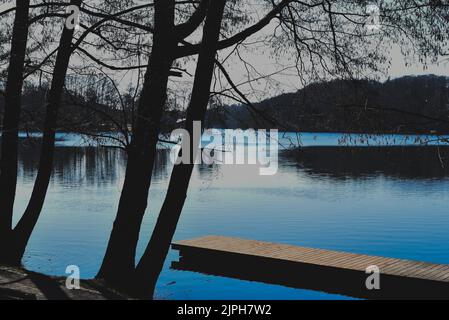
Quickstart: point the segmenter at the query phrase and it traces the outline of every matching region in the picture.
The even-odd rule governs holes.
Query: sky
[[[406,75],[413,75],[432,74],[444,76],[449,76],[449,57],[441,58],[438,63],[433,64],[429,65],[425,70],[422,65],[418,63],[414,63],[408,66],[406,66],[404,57],[402,55],[399,48],[395,47],[392,51],[391,57],[392,65],[389,71],[389,77],[394,78]]]

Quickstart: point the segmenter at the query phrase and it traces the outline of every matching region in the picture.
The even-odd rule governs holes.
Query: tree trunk
[[[15,197],[17,180],[18,142],[18,131],[21,107],[21,98],[23,82],[24,64],[25,59],[28,34],[28,28],[29,0],[16,1],[16,12],[13,30],[10,59],[5,94],[5,105],[1,144],[0,175],[0,245],[3,246],[11,231],[12,225],[13,209]]]
[[[122,289],[126,288],[135,269],[136,249],[142,220],[147,207],[148,195],[155,158],[161,118],[166,101],[168,79],[173,61],[173,56],[177,43],[174,33],[174,0],[157,0],[154,7],[154,26],[152,50],[138,107],[138,116],[136,127],[133,132],[132,141],[127,151],[128,157],[125,179],[122,191],[117,214],[113,227],[104,259],[97,277],[107,281],[114,286]]]
[[[215,57],[216,54],[224,8],[226,0],[211,0],[203,32],[203,37],[193,88],[192,95],[187,114],[186,129],[195,141],[191,141],[191,159],[190,164],[181,164],[174,167],[165,200],[149,243],[136,269],[133,284],[136,296],[149,298],[153,296],[157,280],[161,271],[173,237],[186,197],[190,179],[194,165],[194,160],[199,150],[200,137],[194,137],[193,132],[194,121],[204,121],[210,94],[210,87],[213,74]]]
[[[55,144],[55,136],[57,123],[58,113],[61,103],[65,80],[70,59],[72,52],[72,42],[74,33],[74,29],[68,29],[64,27],[60,42],[54,69],[51,87],[47,98],[46,111],[38,172],[30,200],[24,214],[14,229],[12,234],[11,253],[10,259],[13,264],[20,265],[20,263],[33,230],[37,222],[45,200],[52,172]],[[70,4],[80,7],[82,0],[71,0]]]

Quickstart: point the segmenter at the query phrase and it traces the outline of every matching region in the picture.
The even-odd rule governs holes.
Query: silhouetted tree
[[[45,200],[52,171],[55,145],[55,136],[59,109],[61,104],[61,99],[70,58],[73,52],[72,43],[75,28],[68,28],[64,26],[59,46],[54,69],[52,82],[48,94],[46,105],[46,113],[43,131],[43,137],[41,145],[39,167],[32,194],[27,207],[23,215],[14,229],[8,245],[0,250],[0,255],[6,254],[6,261],[11,264],[19,265],[25,251],[27,244],[41,212]],[[80,7],[82,0],[71,0],[69,4]]]
[[[117,213],[106,254],[99,272],[98,276],[120,287],[126,287],[129,283],[129,279],[134,272],[136,247],[143,216],[147,206],[148,194],[155,157],[161,116],[166,100],[168,79],[173,61],[173,56],[177,43],[174,22],[175,0],[160,0],[154,2],[154,27],[152,49],[138,106],[136,124],[133,130],[132,140],[127,149],[128,159],[124,183]]]
[[[25,58],[28,34],[28,19],[30,0],[19,0],[15,2],[17,8],[14,23],[8,72],[5,93],[5,104],[2,131],[0,170],[0,244],[4,244],[11,231],[13,210],[16,189],[17,179],[18,139],[18,133],[21,105],[21,99]]]
[[[190,164],[182,164],[175,166],[172,175],[165,200],[149,243],[136,269],[133,285],[133,289],[142,297],[152,297],[160,271],[161,271],[186,198],[188,186],[198,152],[201,138],[195,137],[193,131],[195,120],[203,123],[209,101],[211,82],[213,74],[218,43],[226,0],[211,0],[204,27],[203,38],[201,44],[190,103],[187,111],[186,128],[191,138],[190,143]]]

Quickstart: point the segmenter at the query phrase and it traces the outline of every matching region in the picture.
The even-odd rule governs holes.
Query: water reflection
[[[312,146],[293,151],[280,150],[280,161],[283,167],[291,165],[297,166],[299,172],[314,175],[325,175],[331,178],[358,178],[380,175],[404,179],[435,179],[447,177],[449,173],[449,147],[443,146],[429,146],[425,147],[411,146],[367,147],[341,146]],[[88,146],[82,147],[69,146],[56,148],[53,179],[66,185],[79,184],[85,182],[90,185],[116,182],[126,166],[126,154],[122,149],[111,147],[94,147]],[[37,172],[37,167],[39,159],[39,143],[35,140],[31,141],[23,140],[20,146],[19,159],[19,176],[26,181],[33,181]],[[154,172],[154,180],[168,180],[172,167],[170,160],[170,149],[158,149]],[[222,169],[230,166],[217,164],[211,165],[202,164],[196,167],[199,178],[210,179],[211,175],[216,177],[227,171]],[[236,165],[232,167],[238,167],[251,170],[250,166]]]
[[[260,176],[258,166],[236,165],[199,165],[194,171],[187,201],[175,237],[175,241],[213,234],[335,250],[441,263],[449,263],[449,214],[448,151],[440,149],[441,162],[436,149],[349,149],[335,148],[304,148],[300,155],[280,154],[278,174],[271,176]],[[64,275],[66,266],[73,264],[80,266],[84,279],[95,276],[104,254],[117,207],[124,175],[126,155],[118,148],[62,147],[56,149],[55,169],[44,209],[25,256],[25,266],[30,269],[56,275]],[[209,276],[188,272],[179,272],[168,269],[169,263],[178,259],[178,253],[171,251],[158,284],[157,293],[162,298],[185,299],[304,299],[311,298],[326,299],[334,296],[317,292]],[[138,253],[143,252],[163,200],[172,168],[168,150],[158,150],[149,204],[142,229]],[[23,212],[30,195],[39,159],[39,151],[36,145],[22,145],[19,158],[19,182],[15,209],[17,217]]]
[[[284,168],[288,166],[295,166],[297,172],[311,176],[322,175],[336,179],[342,179],[384,176],[405,179],[441,179],[449,176],[449,148],[444,147],[307,147],[297,151],[281,151],[280,162]],[[53,181],[66,186],[83,184],[92,185],[115,184],[120,178],[126,165],[126,153],[121,149],[116,148],[82,147],[62,147],[56,149],[54,167]],[[257,174],[257,166],[239,165],[203,164],[196,167],[198,178],[205,181],[221,178],[225,173],[240,176],[246,172]],[[36,176],[39,157],[39,146],[34,145],[21,146],[19,156],[19,178],[28,182],[32,182]],[[155,182],[168,180],[172,167],[170,161],[170,150],[160,149],[157,154],[153,176]],[[230,173],[229,167],[233,168]],[[248,179],[253,177],[249,174]]]
[[[100,186],[106,184],[115,184],[120,178],[126,166],[126,154],[124,150],[118,148],[104,147],[58,147],[55,152],[54,167],[52,181],[65,186],[74,186],[84,184],[87,186]],[[39,158],[39,146],[36,144],[22,144],[19,153],[19,179],[29,182],[33,182],[37,173]],[[154,179],[159,180],[166,180],[169,176],[171,168],[169,161],[169,150],[158,150],[155,163]]]
[[[449,176],[449,147],[442,147],[429,146],[427,147],[312,147],[304,148],[298,151],[292,151],[284,152],[285,157],[296,163],[300,168],[308,173],[313,174],[325,175],[335,179],[350,178],[360,178],[371,176],[380,175],[404,179],[440,179]]]

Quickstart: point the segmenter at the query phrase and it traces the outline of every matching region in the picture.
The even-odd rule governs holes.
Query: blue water
[[[363,175],[338,178],[301,167],[292,159],[280,157],[278,174],[271,176],[260,176],[257,166],[239,165],[199,165],[194,171],[187,201],[174,240],[186,239],[207,235],[223,235],[359,253],[420,260],[438,263],[449,263],[449,179],[444,177],[401,178],[379,172]],[[115,215],[124,175],[125,158],[119,149],[85,148],[77,136],[61,136],[58,144],[55,170],[43,212],[26,252],[25,261],[26,268],[54,275],[64,275],[67,265],[79,265],[82,278],[92,278],[98,271]],[[165,299],[341,299],[346,297],[319,292],[211,276],[169,269],[170,262],[178,259],[177,251],[171,251],[157,286],[157,298]],[[158,160],[150,192],[150,199],[141,234],[138,251],[142,254],[163,200],[172,166],[163,152]],[[15,210],[16,218],[23,212],[31,192],[38,155],[31,151],[22,151],[20,157],[19,185]],[[302,134],[302,143],[308,145],[335,145],[341,143],[342,134]],[[393,137],[399,141],[403,137]]]

